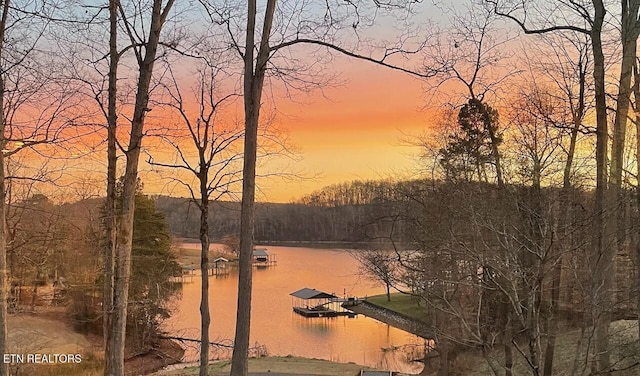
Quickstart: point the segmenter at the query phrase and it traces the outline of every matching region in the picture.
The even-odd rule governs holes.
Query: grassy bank
[[[70,364],[44,365],[39,365],[27,364],[20,368],[16,374],[25,375],[52,376],[102,376],[104,373],[104,361],[95,357],[96,356],[91,353],[84,355],[81,363],[77,364],[72,363]]]
[[[392,293],[390,302],[386,299],[388,295],[384,294],[372,296],[367,298],[368,302],[376,305],[402,314],[420,321],[426,322],[425,311],[424,305],[419,305],[419,300],[414,297],[407,294],[399,293]]]
[[[249,373],[283,373],[309,375],[353,376],[358,374],[361,369],[371,369],[352,363],[337,363],[325,360],[304,358],[289,356],[284,357],[269,357],[253,358],[249,359]],[[212,363],[209,368],[209,375],[218,376],[229,375],[231,364],[231,360],[225,360]],[[161,376],[177,376],[198,375],[198,367],[189,367],[183,369],[167,371],[161,371],[152,375]]]

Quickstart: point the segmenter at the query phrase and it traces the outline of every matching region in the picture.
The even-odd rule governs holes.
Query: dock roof
[[[292,296],[302,299],[323,299],[338,298],[335,295],[328,293],[309,288],[304,288],[289,294]]]
[[[254,249],[253,252],[253,256],[264,257],[270,256],[266,249]]]

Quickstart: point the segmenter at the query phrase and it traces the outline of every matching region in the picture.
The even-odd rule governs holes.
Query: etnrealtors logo
[[[2,362],[6,364],[57,364],[80,363],[82,362],[82,354],[58,354],[56,353],[52,354],[32,353],[20,354],[8,353],[3,355]]]

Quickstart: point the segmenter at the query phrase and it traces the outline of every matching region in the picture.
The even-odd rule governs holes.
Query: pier
[[[219,257],[213,260],[213,263],[209,263],[208,275],[219,276],[225,276],[230,274],[229,260],[223,257]]]
[[[214,260],[208,264],[207,275],[212,276],[226,276],[230,275],[230,269],[229,260],[223,257],[219,257]],[[181,277],[178,277],[182,283],[193,282],[194,276],[196,276],[196,271],[200,270],[199,265],[197,266],[190,264],[181,264],[182,272]]]

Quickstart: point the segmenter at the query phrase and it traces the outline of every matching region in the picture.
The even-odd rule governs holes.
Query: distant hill
[[[356,181],[328,186],[302,198],[296,203],[256,203],[255,240],[259,242],[324,242],[347,243],[379,241],[388,241],[392,232],[395,241],[403,242],[412,241],[411,231],[422,231],[409,225],[399,226],[399,219],[416,210],[425,210],[436,217],[440,214],[445,215],[453,206],[466,203],[459,201],[461,197],[471,197],[479,203],[494,201],[495,185],[475,182],[452,184],[427,180],[396,181]],[[165,196],[152,196],[157,207],[165,216],[172,236],[180,238],[199,238],[199,209],[191,199]],[[240,230],[240,203],[215,201],[210,203],[209,218],[210,230],[209,234],[212,240],[219,241],[226,235],[238,235]],[[68,205],[69,211],[85,216],[91,213],[97,218],[102,199],[92,199]],[[515,195],[526,194],[526,187],[512,186],[510,190]],[[557,188],[544,188],[545,195],[557,196]],[[441,218],[428,226],[436,226],[444,222]]]
[[[341,209],[314,206],[297,203],[284,204],[280,203],[256,203],[256,213],[255,240],[260,241],[321,241],[352,242],[363,240],[358,231],[360,223],[358,219],[362,217],[354,207],[345,207]],[[175,237],[197,238],[199,234],[199,209],[190,199],[161,196],[155,196],[157,208],[165,214],[171,232]],[[236,202],[211,202],[209,219],[210,227],[210,237],[215,240],[220,240],[223,236],[238,234],[240,229],[240,204]]]

